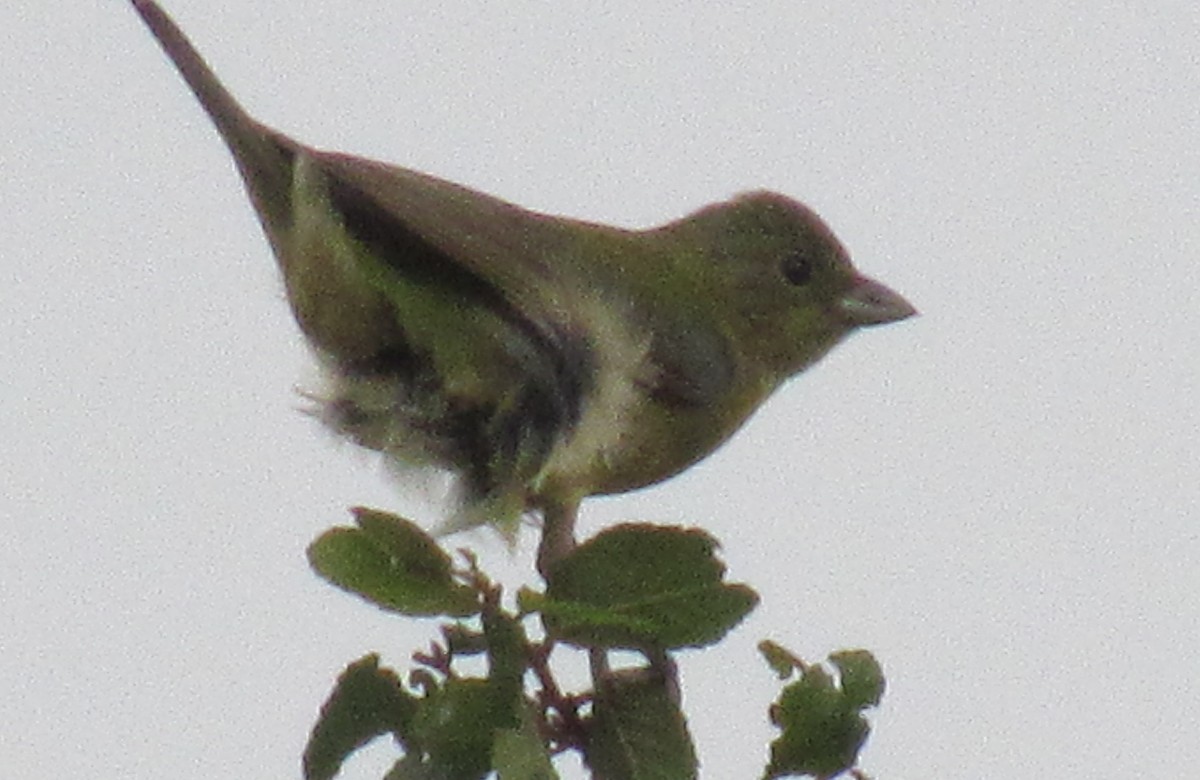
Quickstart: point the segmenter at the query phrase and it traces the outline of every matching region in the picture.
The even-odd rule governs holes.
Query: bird
[[[456,493],[448,530],[490,525],[511,538],[524,517],[542,518],[537,564],[544,576],[575,547],[574,520],[585,497],[631,491],[669,479],[717,449],[788,379],[805,370],[857,329],[905,320],[917,311],[902,295],[857,271],[834,232],[810,207],[779,193],[751,190],[656,227],[634,230],[538,213],[473,189],[396,165],[310,147],[254,119],[224,86],[176,23],[154,0],[130,0],[210,118],[230,151],[277,262],[290,308],[322,372],[315,413],[333,431],[399,465],[437,468],[452,475]]]

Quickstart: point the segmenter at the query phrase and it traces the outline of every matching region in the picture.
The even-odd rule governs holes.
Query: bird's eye
[[[811,260],[807,254],[801,251],[796,251],[786,256],[782,262],[781,270],[784,277],[791,285],[800,286],[807,284],[811,279],[813,270]]]

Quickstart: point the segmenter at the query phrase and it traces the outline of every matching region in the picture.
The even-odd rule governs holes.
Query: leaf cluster
[[[673,651],[708,646],[720,640],[752,611],[759,598],[747,585],[726,582],[714,539],[700,530],[642,524],[616,525],[582,544],[549,571],[544,590],[521,588],[512,607],[467,551],[454,558],[416,524],[383,511],[354,509],[356,525],[328,530],[309,547],[310,564],[325,579],[383,609],[410,617],[442,617],[441,640],[413,656],[414,665],[405,679],[370,654],[353,663],[341,674],[315,725],[304,755],[305,780],[331,780],[351,753],[381,735],[391,735],[403,753],[384,780],[477,780],[495,772],[501,780],[547,780],[557,777],[552,758],[566,751],[578,751],[596,778],[607,780],[683,780],[697,776],[697,758],[681,707]],[[770,711],[783,733],[772,746],[765,778],[806,773],[826,777],[852,768],[867,731],[858,711],[877,702],[883,676],[871,677],[869,654],[833,657],[842,677],[840,686],[775,645],[763,646],[769,662],[782,674],[800,673]],[[564,692],[551,667],[552,654],[572,648],[587,651],[593,675],[589,690]],[[608,650],[639,650],[646,664],[615,670],[609,667]],[[484,659],[487,673],[468,674],[461,669],[464,658]]]

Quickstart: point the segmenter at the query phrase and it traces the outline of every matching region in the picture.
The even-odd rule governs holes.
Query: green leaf
[[[478,598],[472,589],[454,582],[449,557],[430,536],[412,522],[396,516],[374,510],[355,508],[354,512],[359,528],[335,528],[323,534],[308,549],[309,562],[319,574],[337,586],[357,594],[380,607],[411,616],[447,615],[461,617],[479,613]]]
[[[433,769],[436,780],[477,780],[493,769],[493,748],[500,734],[517,731],[521,726],[520,705],[522,701],[524,675],[527,668],[527,640],[519,623],[489,599],[483,611],[482,622],[489,663],[488,678],[450,678],[443,686],[430,688],[429,695],[421,701],[413,723],[411,744],[422,759],[396,768],[402,778],[421,778],[428,767]]]
[[[812,775],[825,778],[853,769],[870,728],[860,711],[879,702],[884,686],[883,676],[875,659],[864,650],[836,652],[830,659],[842,674],[841,686],[821,665],[804,665],[797,681],[785,687],[778,702],[771,709],[771,721],[783,731],[771,745],[771,759],[766,771],[767,778],[795,775]]]
[[[780,680],[784,680],[792,676],[795,671],[803,669],[803,664],[798,663],[798,659],[789,651],[780,645],[770,640],[762,640],[758,645],[758,649],[771,669],[776,673]]]
[[[485,776],[491,768],[491,751],[497,728],[510,725],[511,707],[499,707],[491,685],[483,678],[455,678],[423,700],[413,721],[412,742],[419,747],[426,758],[425,763],[438,769],[443,780],[476,780]]]
[[[640,670],[632,674],[619,672],[601,683],[596,693],[585,752],[585,761],[597,777],[631,780],[688,780],[697,777],[698,762],[684,717],[669,695],[665,681],[657,674],[646,675]]]
[[[878,706],[886,686],[881,667],[878,662],[869,651],[859,649],[838,651],[829,656],[830,662],[838,669],[842,688],[848,702],[853,706],[861,708]]]
[[[397,761],[385,776],[383,780],[445,780],[445,776],[441,769],[431,764],[426,758],[416,754],[410,754]]]
[[[485,609],[482,619],[489,662],[489,672],[488,679],[495,702],[494,723],[499,728],[516,727],[519,720],[518,705],[523,694],[524,679],[528,666],[528,641],[521,624],[513,617],[493,606]]]
[[[484,633],[470,628],[461,623],[456,623],[442,626],[443,640],[448,651],[454,656],[466,656],[482,654],[487,651],[488,647],[487,639]]]
[[[531,614],[540,611],[545,600],[545,595],[538,591],[527,586],[521,586],[517,592],[517,605],[521,615]]]
[[[530,706],[525,705],[519,727],[497,731],[492,753],[492,767],[497,771],[499,780],[558,780],[559,776],[554,770],[548,750],[536,728]]]
[[[704,531],[644,524],[627,524],[611,528],[590,539],[561,561],[550,574],[545,598],[540,600],[526,595],[521,608],[536,607],[542,614],[549,631],[557,638],[589,647],[620,648],[662,648],[701,647],[717,642],[757,605],[758,595],[746,585],[723,583],[724,565],[713,555],[718,543]]]
[[[303,763],[305,780],[328,780],[334,777],[348,755],[378,736],[391,732],[402,742],[417,708],[417,700],[404,690],[398,678],[392,671],[378,668],[378,656],[371,654],[350,665],[339,678],[332,693],[324,705],[305,749]]]

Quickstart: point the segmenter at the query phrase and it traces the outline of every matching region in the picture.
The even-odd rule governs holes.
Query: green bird
[[[277,260],[292,311],[326,377],[317,413],[334,431],[401,464],[438,467],[455,475],[459,497],[454,528],[490,523],[511,534],[522,515],[540,512],[544,525],[538,563],[543,573],[572,547],[574,518],[584,496],[627,492],[669,478],[716,450],[787,379],[808,367],[856,328],[899,321],[916,313],[904,297],[857,272],[834,234],[810,208],[777,193],[753,191],[656,228],[636,231],[539,214],[471,189],[401,167],[306,146],[252,119],[227,91],[174,22],[153,0],[131,1],[199,100],[229,147]]]

